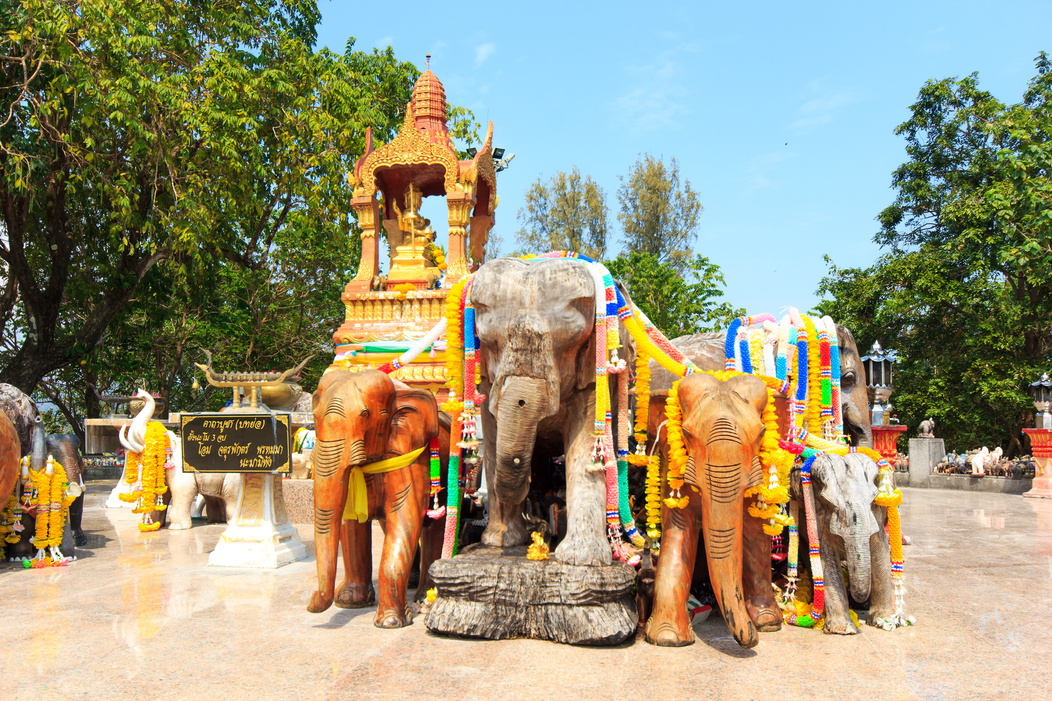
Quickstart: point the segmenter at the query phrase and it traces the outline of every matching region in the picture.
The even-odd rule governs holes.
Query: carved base
[[[621,562],[599,568],[567,565],[554,560],[532,561],[525,558],[527,547],[499,548],[472,546],[454,558],[436,561],[429,570],[439,593],[423,622],[433,633],[489,639],[528,638],[583,645],[615,645],[635,634],[637,626],[635,602],[631,594],[635,578],[635,569]]]
[[[230,521],[214,551],[209,556],[208,566],[247,568],[262,568],[273,569],[308,557],[308,553],[297,532],[288,519],[283,498],[281,477],[269,474],[244,474],[241,479],[236,517]]]

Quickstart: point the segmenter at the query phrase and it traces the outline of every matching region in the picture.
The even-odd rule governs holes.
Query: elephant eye
[[[842,390],[849,391],[853,389],[857,381],[857,374],[853,371],[849,371],[842,376],[841,382]]]
[[[361,410],[360,417],[364,419],[369,417],[370,413],[368,408]]]

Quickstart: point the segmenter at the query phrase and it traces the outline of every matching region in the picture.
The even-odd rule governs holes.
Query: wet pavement
[[[761,635],[758,647],[743,651],[734,642],[718,614],[697,625],[698,642],[683,649],[656,648],[640,640],[605,649],[574,647],[539,641],[482,641],[440,638],[429,634],[420,619],[407,628],[391,631],[373,627],[374,608],[309,614],[305,607],[316,581],[313,559],[269,572],[208,568],[207,557],[225,526],[198,523],[189,531],[140,534],[129,511],[101,509],[112,482],[91,484],[83,523],[91,541],[72,566],[45,570],[0,569],[0,697],[5,699],[110,698],[160,699],[491,698],[677,699],[690,697],[739,699],[865,698],[890,699],[1048,699],[1050,686],[1045,676],[1052,649],[1052,501],[998,494],[904,488],[903,529],[913,540],[905,549],[908,612],[916,616],[917,626],[888,632],[864,626],[861,634],[843,638],[797,627]],[[301,539],[312,549],[312,527],[299,526]]]

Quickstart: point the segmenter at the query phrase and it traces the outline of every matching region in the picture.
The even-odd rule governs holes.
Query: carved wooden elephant
[[[845,455],[825,454],[814,460],[810,471],[816,511],[815,515],[825,587],[824,619],[823,632],[830,634],[853,634],[859,631],[850,617],[848,592],[857,603],[869,602],[868,624],[878,627],[880,619],[889,619],[895,611],[894,590],[891,574],[889,538],[885,530],[887,510],[874,502],[878,492],[878,466],[872,459],[859,453]],[[801,573],[810,576],[809,543],[807,530],[804,526],[805,512],[799,469],[793,469],[790,481],[790,497],[797,503],[799,516],[799,565]],[[845,564],[848,577],[846,583],[841,570],[841,563]]]
[[[533,466],[565,454],[566,472],[567,533],[554,552],[555,559],[571,565],[609,565],[613,557],[607,537],[605,476],[602,471],[589,469],[594,441],[594,411],[596,390],[595,283],[585,265],[564,258],[530,262],[508,258],[485,263],[475,275],[471,290],[480,347],[481,391],[486,397],[481,407],[485,477],[489,490],[489,523],[481,539],[485,546],[505,547],[526,544],[527,534],[522,516],[524,501],[529,491]],[[632,360],[634,346],[622,328],[623,358]],[[616,382],[611,381],[611,398],[617,398]]]
[[[406,626],[412,618],[406,603],[407,582],[424,521],[430,485],[429,441],[439,435],[440,425],[436,400],[430,392],[410,388],[379,371],[352,372],[332,369],[323,376],[313,400],[317,436],[314,449],[315,547],[319,588],[313,594],[307,609],[316,613],[326,610],[335,600],[338,607],[349,608],[368,606],[376,598],[371,581],[372,566],[370,518],[382,519],[385,535],[379,575],[379,599],[375,625],[388,628]],[[343,547],[345,578],[337,590],[334,586],[338,545]],[[434,560],[436,547],[433,542],[421,554]],[[429,561],[420,563],[422,573],[428,571]],[[441,538],[440,528],[432,531]]]
[[[645,629],[647,642],[665,646],[690,645],[695,639],[685,607],[699,549],[698,535],[702,533],[709,574],[715,596],[730,630],[737,642],[747,648],[757,645],[757,630],[779,630],[782,618],[771,589],[770,544],[759,519],[748,515],[744,492],[764,478],[759,459],[760,442],[765,430],[760,417],[768,399],[765,383],[754,376],[737,376],[723,382],[708,374],[691,374],[681,381],[678,392],[682,413],[682,434],[689,457],[682,493],[690,497],[686,508],[663,508],[662,548],[656,572],[654,609]],[[667,457],[662,468],[663,498],[668,496]],[[657,412],[651,412],[652,423],[658,421]]]
[[[17,432],[13,424],[4,412],[0,411],[0,505],[5,505],[15,488],[19,476],[21,455],[20,444]]]

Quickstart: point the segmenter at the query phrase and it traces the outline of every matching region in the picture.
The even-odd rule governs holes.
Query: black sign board
[[[221,472],[252,473],[289,472],[291,467],[291,441],[290,418],[289,413],[183,413],[181,419],[182,468],[184,472]]]

